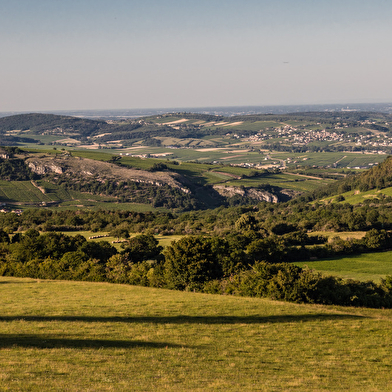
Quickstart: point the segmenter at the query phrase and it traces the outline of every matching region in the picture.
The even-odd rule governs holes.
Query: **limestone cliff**
[[[213,186],[214,190],[218,192],[221,196],[226,197],[232,197],[237,195],[255,200],[261,201],[265,201],[275,203],[279,202],[278,196],[267,191],[253,188],[245,188],[230,186],[218,185]]]

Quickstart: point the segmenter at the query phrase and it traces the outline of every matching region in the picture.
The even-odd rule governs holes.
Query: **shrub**
[[[364,282],[350,280],[346,281],[330,276],[325,277],[320,274],[306,268],[304,269],[288,263],[271,264],[264,262],[257,262],[251,270],[242,273],[225,281],[213,281],[204,288],[204,292],[219,293],[224,294],[229,286],[232,293],[236,293],[243,296],[256,297],[263,297],[294,302],[341,305],[346,306],[362,306],[374,308],[392,307],[392,291],[388,288],[392,286],[392,280],[390,276],[382,286],[370,281]]]

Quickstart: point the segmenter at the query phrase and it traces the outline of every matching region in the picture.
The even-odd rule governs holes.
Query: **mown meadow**
[[[308,267],[324,274],[336,276],[346,279],[354,279],[363,281],[372,280],[377,282],[389,275],[392,275],[392,254],[391,250],[386,252],[370,253],[366,253],[348,256],[312,261],[300,262],[294,263],[301,267],[308,266]]]
[[[208,390],[243,391],[388,391],[392,381],[392,310],[305,305],[261,299],[213,295],[101,283],[54,281],[0,277],[1,317],[0,347],[2,360],[0,364],[0,389],[4,391],[167,391],[204,391]]]

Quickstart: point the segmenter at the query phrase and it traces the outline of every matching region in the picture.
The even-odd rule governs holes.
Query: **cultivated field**
[[[367,253],[331,259],[313,261],[299,262],[294,264],[304,267],[306,265],[310,268],[327,275],[338,276],[347,279],[354,279],[363,281],[372,280],[378,282],[388,275],[392,275],[392,251],[387,252]]]
[[[0,389],[4,391],[241,391],[389,391],[392,380],[392,310],[372,310],[290,304],[268,300],[198,294],[101,283],[39,281],[31,279],[0,278],[1,324],[0,347],[2,360],[0,364]]]
[[[68,209],[84,207],[95,208],[101,208],[104,206],[107,208],[114,208],[118,205],[117,201],[114,197],[95,195],[69,190],[45,181],[0,181],[0,202],[4,202],[15,208],[30,208],[36,206],[51,205],[61,209]]]

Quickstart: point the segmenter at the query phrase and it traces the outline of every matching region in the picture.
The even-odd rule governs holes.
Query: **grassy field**
[[[321,235],[326,237],[329,239],[331,239],[335,237],[339,237],[343,239],[343,240],[352,239],[360,239],[364,237],[366,233],[366,231],[355,231],[337,232],[319,231],[315,231],[308,234],[311,236],[316,236]]]
[[[29,181],[0,181],[0,200],[4,202],[4,201],[8,201],[35,202],[49,202],[55,200],[48,195],[43,193]]]
[[[0,181],[0,201],[8,203],[19,203],[19,207],[37,205],[44,203],[57,202],[61,202],[63,207],[69,207],[94,206],[98,203],[104,203],[116,201],[115,197],[94,195],[65,189],[59,186],[43,181],[37,181],[33,182],[29,181]]]
[[[392,187],[388,187],[390,188],[385,188],[380,190],[378,189],[374,189],[367,191],[362,191],[356,190],[342,193],[344,200],[340,202],[343,203],[358,204],[370,199],[380,198],[384,196],[383,195],[391,197],[392,195]],[[328,197],[322,200],[326,202],[330,201],[337,202],[337,196]]]
[[[290,304],[268,300],[198,294],[101,283],[39,281],[31,279],[0,278],[1,317],[0,347],[2,359],[0,363],[0,390],[6,391],[264,391],[389,391],[392,381],[392,310],[375,310]]]
[[[57,210],[76,210],[82,208],[97,210],[98,209],[120,209],[141,212],[156,211],[157,209],[148,204],[134,203],[119,203],[116,197],[96,195],[66,189],[60,186],[44,181],[38,180],[34,182],[37,186],[34,186],[31,181],[0,181],[0,202],[6,202],[10,207],[23,209],[40,206],[47,205],[47,208],[54,208]],[[161,208],[157,208],[161,211],[167,211],[167,209]],[[49,204],[53,202],[57,204]]]
[[[192,139],[182,139],[180,144],[195,148],[180,148],[176,149],[164,147],[139,146],[117,150],[108,149],[96,150],[84,150],[76,148],[65,148],[71,151],[73,156],[77,156],[99,160],[107,161],[114,155],[118,155],[119,153],[136,155],[147,154],[168,154],[167,158],[185,162],[189,161],[210,162],[216,161],[226,164],[253,163],[258,164],[270,164],[277,161],[290,159],[293,163],[288,163],[288,166],[296,167],[296,165],[309,166],[323,166],[336,164],[339,168],[365,166],[371,163],[378,163],[383,161],[387,155],[379,154],[365,154],[345,152],[310,152],[302,153],[280,152],[269,152],[270,160],[264,161],[265,155],[261,154],[257,149],[264,146],[244,141],[231,146],[232,140],[221,137],[213,138],[215,144],[223,146],[225,148],[203,148],[204,146],[209,147],[210,142],[204,144],[203,140],[196,141]],[[143,160],[129,156],[123,156],[123,163],[144,169],[150,168],[152,164],[149,159]],[[27,148],[31,151],[43,151],[46,153],[53,153],[57,150],[49,149],[47,145],[43,146],[32,145]],[[255,147],[257,151],[249,151],[250,147]],[[235,153],[229,150],[234,148]]]
[[[310,268],[327,275],[338,276],[347,279],[355,279],[363,281],[372,280],[380,283],[381,278],[385,278],[388,275],[392,275],[392,252],[379,252],[377,253],[367,253],[345,257],[330,259],[313,261],[299,262],[294,264],[304,267],[306,265]]]
[[[378,163],[384,161],[387,155],[380,154],[366,154],[343,152],[315,152],[297,153],[274,152],[270,153],[271,159],[284,160],[289,158],[293,161],[297,161],[296,164],[312,166],[314,165],[319,166],[324,166],[336,164],[337,167],[349,167],[353,168],[357,166],[365,166],[371,163]]]
[[[110,236],[108,232],[103,232],[81,231],[65,231],[64,234],[72,236],[79,235],[83,236],[90,241],[96,242],[103,241],[108,241],[110,244],[113,241],[118,240],[118,238]],[[155,235],[155,237],[158,241],[161,246],[165,247],[171,244],[172,241],[176,241],[182,238],[182,235],[170,235],[172,236]],[[122,250],[121,243],[112,244],[120,251]],[[135,236],[140,235],[140,233],[130,233],[130,238]],[[104,236],[104,237],[93,239],[89,238],[93,236]]]
[[[287,188],[303,192],[311,191],[332,182],[331,180],[325,179],[314,179],[283,173],[279,174],[272,174],[266,175],[262,177],[257,177],[243,180],[239,181],[234,180],[227,183],[227,185],[233,185],[238,186],[242,185],[248,187],[256,187],[259,185],[268,184],[276,186],[283,188]]]

